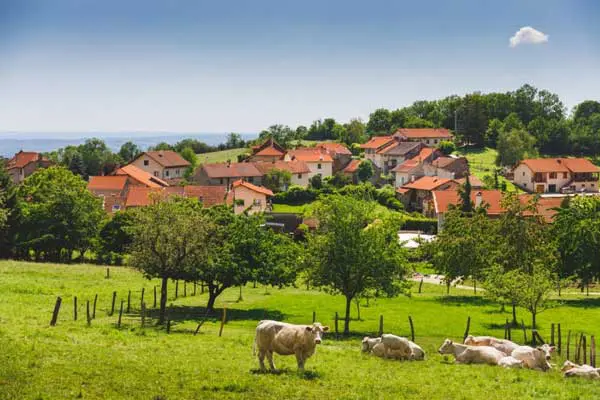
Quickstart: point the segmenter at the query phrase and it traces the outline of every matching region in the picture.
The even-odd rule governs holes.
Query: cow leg
[[[261,349],[260,349],[258,353],[259,362],[260,366],[260,370],[264,372],[266,369],[264,362],[265,355],[266,351]]]
[[[269,362],[270,368],[272,371],[276,371],[276,368],[273,359],[273,352],[268,350],[266,354]]]
[[[299,372],[300,371],[304,371],[304,358],[302,352],[303,351],[297,350],[296,353],[297,363]]]

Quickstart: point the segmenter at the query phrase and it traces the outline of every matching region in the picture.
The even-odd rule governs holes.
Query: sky
[[[600,3],[596,0],[421,0],[417,1],[383,0],[309,0],[297,1],[275,0],[0,0],[0,132],[47,132],[51,134],[77,132],[257,132],[273,124],[308,125],[315,119],[333,117],[343,122],[356,117],[367,120],[370,112],[380,107],[397,109],[423,99],[429,100],[476,91],[509,91],[527,83],[557,93],[569,108],[586,99],[600,99]]]

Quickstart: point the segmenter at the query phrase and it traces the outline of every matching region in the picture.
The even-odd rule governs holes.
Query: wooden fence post
[[[508,326],[508,319],[507,317],[504,327],[504,338],[505,340],[508,339],[508,332],[507,334]]]
[[[553,346],[555,345],[555,325],[553,322],[551,325],[551,334],[550,345]]]
[[[580,359],[581,343],[583,334],[580,334],[580,335],[578,340],[576,335],[576,348],[575,359],[577,364],[580,364]]]
[[[98,296],[98,294],[96,294],[94,300],[93,305],[93,309],[92,318],[95,319],[96,317],[96,308]]]
[[[53,312],[52,318],[50,324],[50,326],[54,326],[56,325],[58,316],[62,301],[62,299],[59,295],[59,297],[57,297],[55,305]]]
[[[74,296],[74,314],[74,320],[76,321],[78,317],[77,302],[77,296]]]
[[[116,291],[113,291],[112,302],[110,315],[112,316],[114,314],[115,306],[116,299],[117,293]]]
[[[146,307],[146,306],[145,302],[142,302],[141,305],[141,327],[144,328],[145,326]]]
[[[316,321],[316,313],[314,310],[312,313],[312,319],[313,325]]]
[[[193,289],[193,296],[196,296],[197,290],[197,284],[194,280]]]
[[[411,341],[414,342],[415,340],[414,327],[412,318],[409,314],[408,318],[410,326],[411,334]]]
[[[130,313],[131,297],[131,290],[128,291],[127,306],[127,311],[125,312]]]
[[[569,360],[570,354],[570,344],[571,334],[571,330],[568,330],[567,340],[566,353],[566,359]]]
[[[219,337],[223,336],[222,335],[224,325],[226,321],[226,312],[227,308],[225,307],[224,306],[223,310],[221,323],[219,331]]]
[[[536,347],[537,343],[536,342],[536,333],[535,329],[532,329],[532,343],[533,347]]]
[[[526,344],[528,343],[527,339],[527,335],[525,325],[523,319],[521,324],[523,333],[523,343]]]
[[[106,276],[105,279],[109,279],[110,277],[110,270],[107,266],[106,272]]]
[[[561,355],[562,353],[562,338],[561,329],[561,325],[559,322],[557,325],[557,344],[558,354]]]
[[[184,281],[184,292],[183,297],[187,297],[187,281]]]
[[[509,341],[512,341],[511,324],[507,324],[507,337]]]
[[[86,311],[87,325],[90,326],[91,324],[91,317],[90,306],[90,302],[88,299],[86,302]]]
[[[169,317],[167,315],[166,322],[166,333],[168,334],[170,333],[171,325],[171,321]]]
[[[145,292],[145,288],[142,288],[141,292],[141,296],[140,305],[144,304],[144,298]]]
[[[179,282],[177,279],[176,283],[175,292],[175,299],[179,298],[178,297],[178,292]]]
[[[124,300],[121,300],[120,309],[118,319],[117,327],[119,328],[121,327],[122,317],[124,305]]]
[[[335,314],[335,330],[336,340],[339,339],[338,321],[339,320],[338,313],[337,311]]]
[[[154,294],[153,303],[153,308],[156,308],[157,306],[157,289],[156,284],[153,289]]]
[[[418,293],[420,294],[422,291],[423,282],[423,278],[422,277],[419,284]]]
[[[384,331],[384,319],[383,315],[380,315],[379,323],[379,327],[378,336],[382,336],[382,335]]]
[[[583,358],[583,364],[587,364],[587,339],[585,335],[584,334],[582,340]]]
[[[471,318],[472,317],[468,316],[466,328],[463,338],[463,343],[469,334],[471,319]]]
[[[596,355],[595,336],[593,335],[591,335],[590,342],[590,365],[595,368],[596,366]]]

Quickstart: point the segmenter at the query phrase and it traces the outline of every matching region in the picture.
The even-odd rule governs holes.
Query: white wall
[[[307,174],[309,179],[318,174],[321,174],[322,178],[329,177],[327,176],[332,176],[332,168],[333,162],[306,162],[311,172]],[[321,165],[321,168],[318,168],[319,164]]]
[[[291,178],[291,185],[296,185],[304,187],[308,187],[309,183],[309,173],[296,174],[292,173]]]
[[[149,173],[154,176],[156,176],[161,179],[163,179],[163,166],[158,163],[148,156],[144,154],[132,162],[131,164]],[[148,161],[148,165],[144,165],[144,161]]]

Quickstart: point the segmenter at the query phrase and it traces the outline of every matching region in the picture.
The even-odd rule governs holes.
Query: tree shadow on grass
[[[440,297],[435,297],[430,301],[435,301],[444,304],[458,306],[466,305],[473,306],[483,306],[498,305],[493,301],[484,297],[476,296],[438,296]]]
[[[207,313],[205,307],[193,306],[171,306],[167,308],[167,315],[169,319],[174,322],[197,321],[205,320],[206,321],[216,322],[221,320],[223,313],[223,309],[214,309],[212,313]],[[261,308],[247,309],[228,309],[226,313],[226,321],[233,321],[243,320],[258,321],[267,319],[272,320],[285,320],[285,314],[277,310]],[[154,319],[158,319],[159,309],[153,309],[148,311],[148,317]]]
[[[595,298],[573,299],[562,299],[562,298],[556,302],[558,306],[567,306],[581,308],[594,308],[600,307],[600,298]]]

